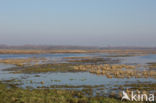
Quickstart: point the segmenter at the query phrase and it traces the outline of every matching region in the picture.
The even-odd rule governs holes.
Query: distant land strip
[[[0,45],[0,54],[46,54],[50,53],[48,54],[55,53],[121,53],[126,54],[130,53],[145,54],[156,54],[156,47],[102,47],[86,46],[62,46],[58,45],[60,46],[54,45],[56,46],[52,45],[21,45],[16,46],[4,45]]]
[[[147,49],[141,50],[143,49],[97,49],[87,50],[85,49],[86,50],[82,49],[65,49],[59,50],[61,49],[57,50],[32,50],[34,49],[30,50],[31,49],[25,50],[23,50],[19,49],[21,50],[9,49],[0,49],[0,54],[45,54],[60,53],[113,53],[128,54],[156,54],[156,50]]]

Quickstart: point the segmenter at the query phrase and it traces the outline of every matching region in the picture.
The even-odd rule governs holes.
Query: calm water
[[[83,54],[69,53],[66,54],[62,53],[57,53],[55,54],[0,54],[0,59],[4,59],[15,58],[25,58],[36,57],[43,58],[41,57],[49,58],[54,59],[52,58],[56,58],[71,57],[80,57],[89,56],[92,54]]]
[[[14,79],[18,80],[16,81],[17,83],[19,79],[22,84],[19,86],[26,88],[24,87],[30,86],[35,88],[41,86],[61,85],[71,85],[75,86],[84,85],[92,85],[90,86],[99,85],[104,85],[104,88],[111,88],[116,86],[114,85],[121,85],[129,83],[138,83],[138,81],[143,82],[145,82],[156,83],[156,79],[152,78],[146,78],[148,79],[142,78],[134,78],[126,79],[128,78],[123,79],[119,79],[115,78],[110,79],[104,76],[100,75],[100,76],[86,72],[72,73],[51,73],[25,74],[15,74],[9,73],[6,71],[1,71],[3,69],[13,67],[13,65],[1,64],[0,63],[0,80],[7,80]],[[29,54],[21,54],[15,55],[9,54],[2,55],[1,53],[0,57],[1,59],[18,58],[38,57],[42,57],[54,59],[57,58],[69,57],[73,57],[92,56],[98,56],[105,57],[109,54],[40,54],[42,55],[37,54],[33,55]],[[156,62],[156,55],[152,55],[141,56],[125,57],[117,57],[115,58],[121,59],[121,63],[132,64],[134,63],[145,64],[149,62]],[[42,81],[46,82],[43,84],[41,84]],[[35,76],[38,75],[40,76]]]

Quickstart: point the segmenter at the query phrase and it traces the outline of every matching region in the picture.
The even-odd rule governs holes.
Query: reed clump
[[[150,69],[156,69],[156,62],[151,62],[153,63],[148,63],[149,70]]]
[[[0,59],[0,63],[11,64],[18,66],[21,66],[19,67],[26,65],[30,65],[37,64],[42,61],[46,61],[48,59],[44,58],[37,58],[33,57],[35,58],[18,58],[14,59],[16,58],[10,59]]]
[[[154,71],[150,71],[146,70],[142,71],[136,70],[137,67],[141,65],[134,65],[118,64],[107,64],[101,65],[103,64],[97,65],[93,65],[89,64],[87,65],[82,65],[74,66],[72,67],[76,70],[87,71],[94,74],[99,75],[104,75],[108,78],[129,78],[133,77],[138,78],[143,78],[154,77],[155,79],[156,75],[156,72]]]

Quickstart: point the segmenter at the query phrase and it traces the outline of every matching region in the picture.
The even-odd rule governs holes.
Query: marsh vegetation
[[[18,54],[20,52],[16,52],[18,56],[13,58],[8,58],[10,55],[5,54],[5,57],[2,53],[0,56],[0,63],[3,63],[4,67],[5,67],[5,64],[10,65],[14,65],[14,67],[4,68],[0,70],[0,100],[4,103],[21,103],[62,103],[119,103],[122,96],[121,90],[129,92],[133,90],[141,90],[148,93],[151,92],[155,92],[156,88],[155,87],[156,80],[155,62],[156,58],[150,59],[154,57],[154,53],[152,56],[146,56],[141,52],[131,53],[127,53],[128,51],[124,51],[124,54],[121,54],[121,51],[112,51],[110,54],[98,53],[84,54],[80,53],[76,54],[53,54],[43,55],[45,54],[39,55],[29,54],[25,56],[22,54]],[[127,59],[131,58],[131,62],[135,57],[138,59],[142,60],[142,58],[147,58],[145,61],[146,63],[140,61],[140,63],[129,63]],[[113,52],[117,52],[114,55]],[[129,101],[124,101],[126,103]]]
[[[0,102],[3,103],[100,103],[120,103],[121,101],[118,99],[110,98],[106,97],[104,98],[103,96],[89,97],[85,96],[82,91],[67,90],[49,89],[32,89],[34,90],[27,89],[23,89],[16,87],[12,87],[8,88],[8,85],[0,83]],[[124,103],[129,103],[128,101],[126,102],[122,102]]]

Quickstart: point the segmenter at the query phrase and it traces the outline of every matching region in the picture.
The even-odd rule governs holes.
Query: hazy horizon
[[[47,0],[48,1],[40,0],[28,0],[24,1],[20,0],[7,0],[5,1],[1,1],[0,6],[0,44],[15,45],[23,45],[27,44],[38,45],[67,45],[90,46],[143,46],[156,47],[156,19],[155,21],[156,15],[156,0],[76,0],[78,1],[70,0],[59,0],[55,1]]]

